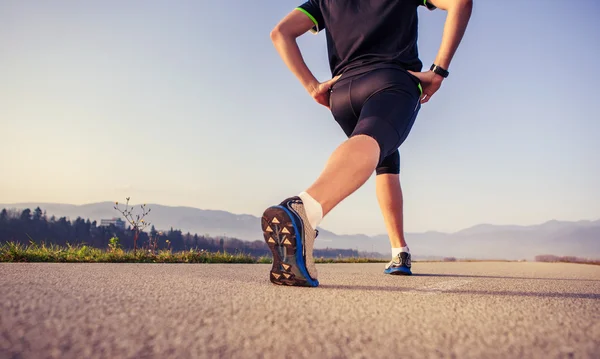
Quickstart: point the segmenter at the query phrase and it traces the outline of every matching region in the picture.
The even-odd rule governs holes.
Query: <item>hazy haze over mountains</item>
[[[483,259],[530,259],[539,254],[552,254],[560,256],[575,256],[589,258],[600,258],[600,220],[571,222],[552,220],[542,224],[527,226],[480,224],[454,233],[427,232],[423,233],[406,233],[407,241],[415,258],[429,256]],[[232,237],[247,240],[262,239],[258,217],[251,215],[239,215],[224,211],[204,210],[188,207],[173,207],[154,204],[147,204],[152,210],[147,218],[159,230],[180,229],[184,232]],[[72,220],[78,217],[98,221],[120,216],[111,201],[84,205],[41,203],[0,204],[0,208],[15,209],[33,208],[39,207],[46,211],[48,216],[67,217]],[[339,235],[319,228],[320,233],[315,248],[348,248],[371,252],[390,253],[390,247],[387,235],[368,236],[360,234],[352,235]]]

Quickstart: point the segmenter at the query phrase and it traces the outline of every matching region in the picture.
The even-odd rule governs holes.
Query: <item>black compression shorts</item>
[[[343,76],[335,83],[331,90],[330,103],[330,108],[334,118],[348,137],[360,135],[366,135],[372,137],[378,142],[380,149],[380,159],[375,173],[380,174],[388,173],[398,174],[400,169],[400,162],[398,149],[408,136],[420,109],[420,101],[421,89],[418,78],[399,68],[380,68],[362,74]]]

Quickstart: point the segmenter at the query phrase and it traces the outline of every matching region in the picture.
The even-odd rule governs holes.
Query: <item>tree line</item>
[[[111,238],[117,237],[122,248],[126,250],[134,249],[134,232],[130,225],[124,229],[113,225],[100,225],[95,221],[78,217],[72,221],[65,217],[47,216],[45,211],[38,207],[33,210],[27,209],[20,211],[9,209],[3,209],[0,213],[0,242],[13,242],[25,244],[32,242],[39,244],[53,244],[62,246],[73,245],[85,245],[96,248],[107,249]],[[272,255],[265,242],[261,240],[251,241],[244,241],[236,238],[216,237],[187,233],[183,234],[181,230],[171,228],[164,232],[157,230],[153,225],[149,232],[140,232],[137,244],[138,249],[143,250],[156,244],[157,249],[170,249],[174,251],[191,250],[205,250],[211,252],[244,253],[258,257]],[[360,253],[352,249],[316,249],[314,253],[316,257],[332,258],[337,257],[358,257]]]
[[[573,256],[566,256],[544,255],[539,255],[535,257],[535,262],[553,262],[576,263],[581,263],[600,264],[600,260],[595,260]]]

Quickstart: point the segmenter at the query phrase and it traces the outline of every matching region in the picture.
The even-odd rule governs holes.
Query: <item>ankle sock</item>
[[[304,205],[304,208],[310,224],[313,229],[316,229],[320,223],[323,217],[322,207],[320,203],[307,193],[303,192],[298,195],[301,199]]]
[[[394,258],[400,254],[401,252],[405,252],[410,253],[408,246],[404,246],[406,247],[394,248],[392,248],[392,258]]]

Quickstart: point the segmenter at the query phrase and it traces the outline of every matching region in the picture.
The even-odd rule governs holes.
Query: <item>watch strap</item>
[[[445,69],[435,64],[432,64],[430,68],[430,70],[439,75],[445,78],[447,78],[449,74],[449,72]]]

